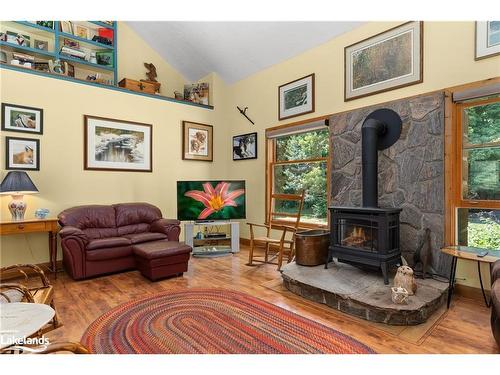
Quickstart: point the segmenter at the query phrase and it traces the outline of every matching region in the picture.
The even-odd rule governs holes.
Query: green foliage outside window
[[[274,191],[278,193],[295,194],[303,190],[306,192],[302,215],[303,221],[325,224],[327,220],[327,173],[326,160],[315,161],[276,165],[274,169]],[[277,138],[276,144],[276,162],[287,161],[318,159],[327,157],[329,145],[328,130],[322,130]],[[296,212],[292,202],[278,202],[278,211],[287,212]]]

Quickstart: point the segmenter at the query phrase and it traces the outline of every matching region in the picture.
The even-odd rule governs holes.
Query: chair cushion
[[[17,302],[21,302],[24,298],[23,294],[19,291],[14,289],[9,289],[11,290],[5,290],[1,292],[5,295],[0,295],[0,304],[5,303],[9,303],[10,299],[10,303]],[[8,300],[4,297],[7,296]]]
[[[62,226],[73,226],[83,230],[90,228],[116,228],[115,211],[112,206],[104,205],[86,205],[84,206],[76,206],[63,211],[58,215],[58,219]]]
[[[136,244],[146,242],[153,241],[166,239],[167,235],[160,233],[144,232],[146,233],[140,233],[124,235],[123,237],[129,238],[132,244]]]
[[[146,203],[125,203],[123,204],[117,204],[113,205],[116,215],[116,226],[120,227],[133,224],[145,223],[150,224],[154,221],[159,219],[163,216],[159,208],[153,205]]]
[[[95,239],[90,241],[87,245],[86,249],[88,250],[92,250],[106,248],[125,246],[130,245],[131,243],[130,239],[123,237],[108,237],[110,238]]]
[[[132,249],[135,255],[149,260],[164,257],[173,256],[181,254],[190,253],[192,249],[187,245],[183,242],[161,240],[161,241],[148,242],[140,244],[133,245]]]

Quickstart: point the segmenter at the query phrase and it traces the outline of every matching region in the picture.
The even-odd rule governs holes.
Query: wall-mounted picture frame
[[[36,21],[36,23],[37,25],[51,29],[54,29],[54,21]]]
[[[344,81],[344,101],[347,101],[423,82],[423,22],[410,21],[346,47],[344,53],[345,76]]]
[[[6,103],[1,103],[1,114],[2,118],[1,123],[1,129],[5,131],[20,132],[36,134],[43,134],[43,109],[38,108]]]
[[[74,24],[73,27],[73,31],[75,36],[85,39],[89,39],[90,37],[90,32],[89,28],[78,24]]]
[[[195,160],[213,162],[213,127],[210,125],[187,121],[182,121],[183,134],[183,138],[182,142],[183,146],[182,155],[182,160]]]
[[[315,75],[314,73],[282,85],[278,87],[278,118],[280,121],[286,119],[314,112],[315,110]]]
[[[71,21],[60,21],[60,27],[62,32],[65,33],[69,34],[73,34],[73,26]]]
[[[84,115],[84,170],[91,170],[121,171],[146,172],[152,172],[152,125],[136,122],[93,116]]]
[[[233,136],[233,160],[242,160],[257,159],[258,155],[257,150],[257,132]]]
[[[33,48],[45,51],[48,51],[48,41],[44,40],[40,40],[36,39],[35,38]]]
[[[12,137],[7,136],[5,138],[6,146],[5,144],[6,156],[5,158],[6,162],[6,170],[40,170],[40,139],[35,139]]]
[[[500,21],[476,21],[475,28],[475,60],[479,60],[495,56],[500,54]]]

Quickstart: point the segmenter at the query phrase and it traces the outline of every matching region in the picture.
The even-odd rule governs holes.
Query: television
[[[246,193],[244,180],[204,180],[202,181],[177,181],[177,219],[183,221],[217,221],[237,219],[246,219]]]

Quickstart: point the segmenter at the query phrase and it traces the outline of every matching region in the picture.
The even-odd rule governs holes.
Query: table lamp
[[[3,180],[0,186],[0,194],[4,195],[9,194],[12,196],[12,200],[8,206],[12,216],[12,220],[18,221],[23,220],[27,205],[23,200],[23,195],[28,194],[38,193],[38,190],[28,175],[25,171],[10,171]]]

